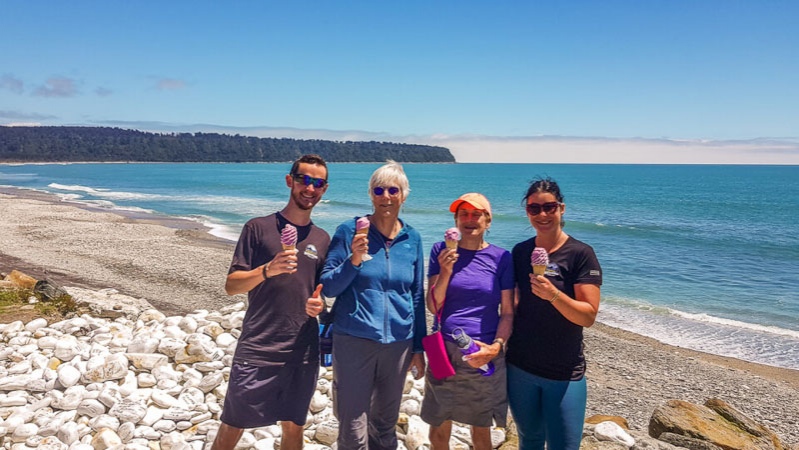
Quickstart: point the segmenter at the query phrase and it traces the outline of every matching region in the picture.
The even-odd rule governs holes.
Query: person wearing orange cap
[[[492,211],[488,199],[480,193],[466,193],[450,204],[450,211],[454,213],[455,225],[462,236],[455,249],[447,248],[444,242],[438,242],[432,247],[429,261],[427,302],[429,311],[435,313],[441,309],[440,327],[455,375],[441,380],[435,378],[430,370],[426,371],[425,392],[420,417],[431,425],[429,435],[432,450],[448,449],[453,421],[471,425],[473,446],[477,450],[491,450],[490,428],[495,422],[497,426],[506,426],[507,407],[506,372],[504,357],[504,347],[511,334],[513,318],[513,298],[514,280],[511,254],[506,250],[485,241],[485,235],[491,224]],[[472,338],[481,350],[464,357],[452,337],[458,333],[464,333]],[[479,369],[493,363],[494,373]]]

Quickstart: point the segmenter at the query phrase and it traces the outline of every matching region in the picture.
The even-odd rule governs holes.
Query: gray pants
[[[398,420],[403,388],[412,355],[412,341],[406,341],[384,344],[372,340],[336,334],[333,341],[333,391],[334,413],[339,422],[338,450],[396,450],[398,445],[395,428]]]

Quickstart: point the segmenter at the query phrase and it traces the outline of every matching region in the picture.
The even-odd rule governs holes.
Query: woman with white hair
[[[424,375],[425,364],[421,340],[426,333],[424,287],[424,256],[420,233],[397,217],[410,190],[408,180],[401,165],[391,160],[371,174],[369,190],[374,212],[366,217],[370,225],[367,233],[356,233],[359,218],[362,227],[367,221],[357,217],[345,222],[338,227],[332,239],[322,273],[323,295],[337,298],[333,322],[333,389],[334,411],[339,423],[338,450],[365,449],[396,449],[398,444],[395,431],[406,373],[411,369],[417,379]]]

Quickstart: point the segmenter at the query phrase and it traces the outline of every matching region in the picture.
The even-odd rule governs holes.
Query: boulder
[[[585,423],[591,424],[595,425],[607,421],[614,422],[625,430],[630,430],[628,422],[625,418],[618,416],[604,415],[598,414],[588,417],[585,421]]]
[[[620,426],[616,423],[611,421],[607,421],[597,424],[594,430],[594,435],[599,441],[614,442],[620,443],[628,448],[635,445],[635,440]]]
[[[702,406],[679,400],[669,400],[654,411],[649,424],[649,435],[660,440],[664,433],[690,438],[689,441],[673,444],[690,448],[715,448],[697,444],[687,445],[695,440],[704,442],[725,450],[742,449],[767,449],[782,450],[787,448],[776,435],[763,426],[755,422],[720,399],[710,399]],[[677,441],[674,437],[667,435],[663,440],[670,439],[670,443]]]
[[[9,281],[14,286],[21,289],[33,289],[37,285],[37,281],[35,278],[31,277],[24,273],[17,270],[13,270],[6,276],[5,281]]]
[[[52,301],[57,299],[63,296],[69,295],[62,287],[49,280],[41,280],[36,282],[33,288],[35,294],[39,294],[44,301]]]

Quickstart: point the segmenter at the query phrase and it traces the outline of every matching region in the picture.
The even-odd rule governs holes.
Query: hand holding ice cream
[[[281,231],[280,236],[281,245],[283,250],[275,255],[273,259],[262,266],[262,275],[265,280],[283,274],[291,274],[297,271],[297,252],[296,247],[298,239],[298,233],[297,228],[290,224],[286,224]]]
[[[371,224],[369,218],[365,216],[356,219],[355,229],[355,233],[353,237],[351,246],[352,256],[351,260],[353,264],[358,265],[363,261],[368,261],[372,259],[372,257],[368,252],[368,234]]]
[[[458,257],[457,248],[458,250],[458,244],[461,239],[461,231],[457,228],[453,227],[445,230],[444,237],[445,246],[438,255],[438,261],[442,272],[451,273],[455,262],[457,261]]]

